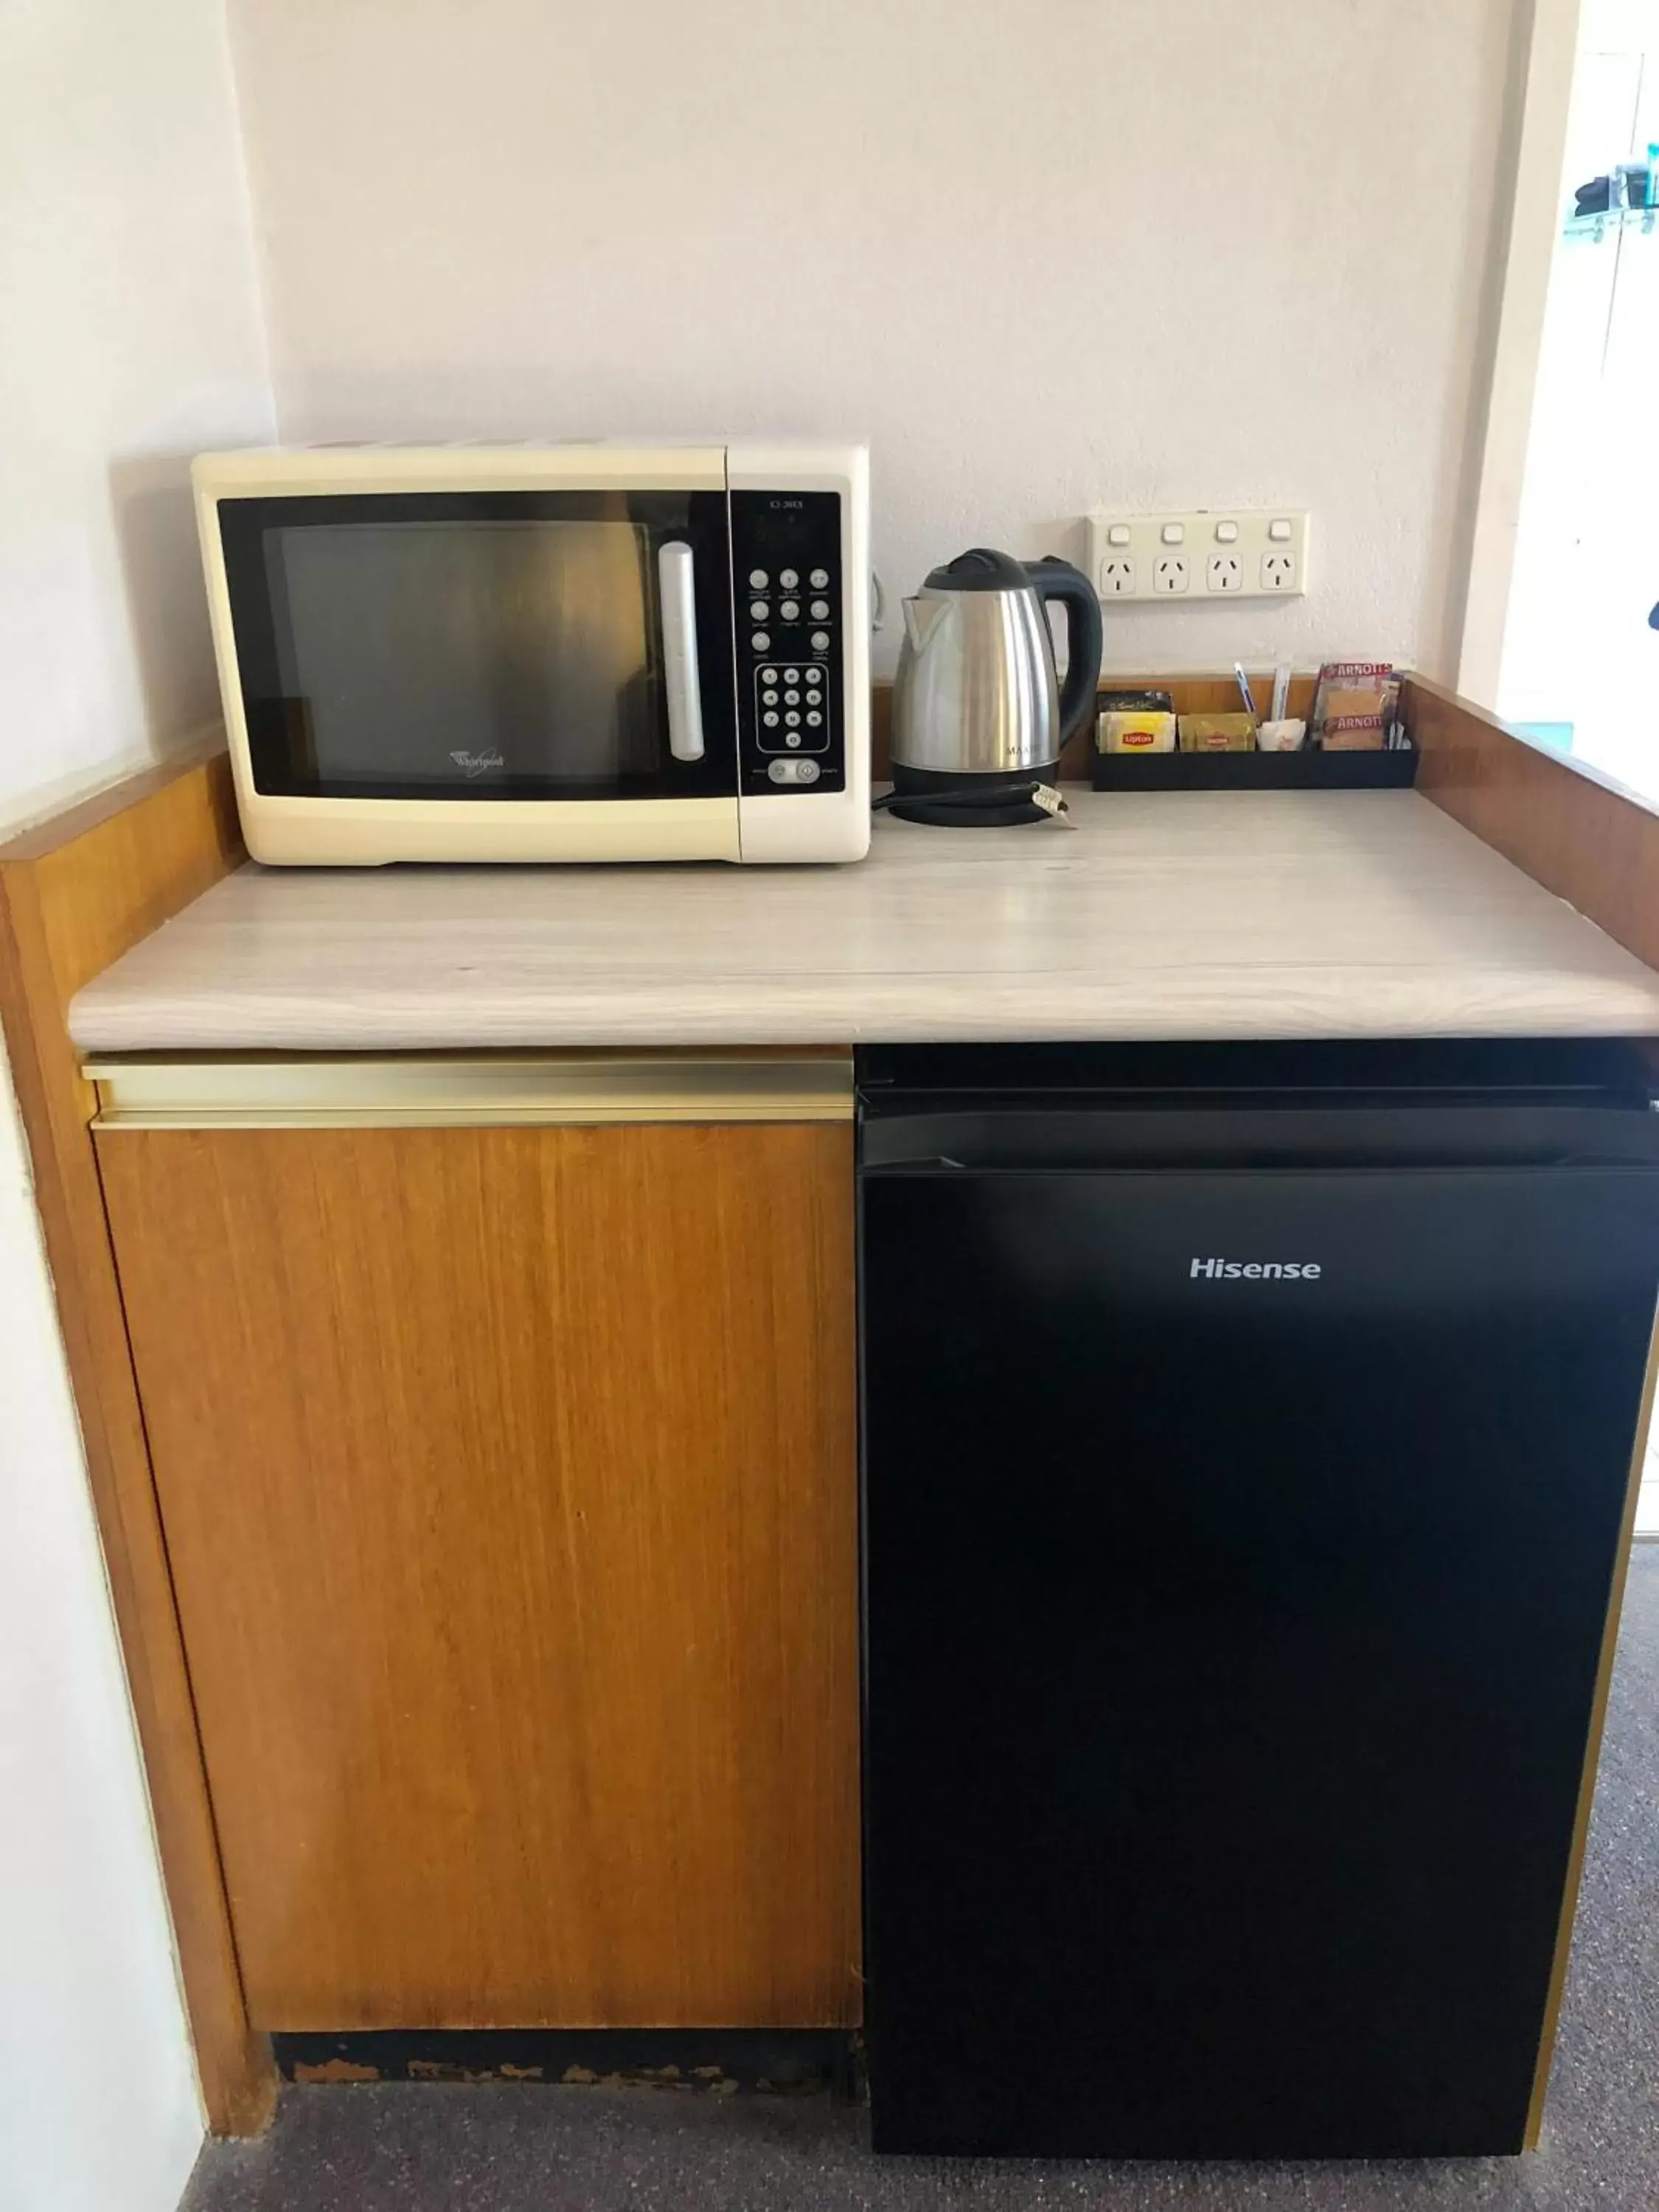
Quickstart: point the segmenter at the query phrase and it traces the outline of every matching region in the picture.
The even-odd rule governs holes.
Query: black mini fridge
[[[1628,1529],[1659,1267],[1659,1133],[1653,1048],[1630,1043],[1392,1044],[869,1048],[859,1055],[864,1511],[867,2036],[873,2136],[880,2151],[1181,2157],[1332,2157],[1516,2153],[1536,2138]]]

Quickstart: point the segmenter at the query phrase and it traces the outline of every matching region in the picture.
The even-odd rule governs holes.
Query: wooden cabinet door
[[[251,2014],[267,2030],[438,2025],[845,2025],[860,2016],[852,1131],[847,1125],[100,1131],[99,1151]]]

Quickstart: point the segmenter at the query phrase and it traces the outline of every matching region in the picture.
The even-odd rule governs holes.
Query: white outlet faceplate
[[[1161,600],[1189,605],[1224,598],[1292,598],[1307,592],[1311,517],[1305,509],[1219,509],[1134,515],[1100,512],[1089,516],[1089,572],[1103,602]]]

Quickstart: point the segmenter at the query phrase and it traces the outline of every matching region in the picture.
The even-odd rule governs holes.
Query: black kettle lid
[[[931,571],[925,580],[924,589],[950,592],[1004,591],[1030,586],[1030,580],[1024,563],[1003,552],[989,548],[975,548]]]

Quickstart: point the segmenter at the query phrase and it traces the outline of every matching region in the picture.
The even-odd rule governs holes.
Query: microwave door
[[[696,625],[695,557],[690,544],[672,540],[659,546],[658,562],[664,679],[671,754],[678,762],[701,761],[705,754]]]
[[[219,509],[256,792],[307,797],[591,802],[736,797],[729,532],[723,493],[537,491],[228,501]]]

